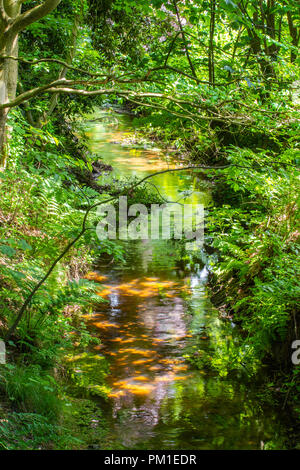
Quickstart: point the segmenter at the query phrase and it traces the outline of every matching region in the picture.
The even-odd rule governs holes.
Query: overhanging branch
[[[6,55],[4,56],[0,56],[0,59],[9,59],[21,62],[30,65],[36,65],[40,63],[55,63],[74,71],[75,72],[95,78],[105,78],[117,81],[121,83],[133,83],[149,81],[151,74],[161,71],[173,72],[179,75],[181,75],[199,84],[208,85],[213,84],[209,81],[205,80],[201,80],[194,76],[189,74],[188,73],[177,68],[169,65],[165,62],[163,65],[152,68],[144,72],[143,76],[137,77],[134,72],[124,74],[118,77],[112,74],[106,73],[106,74],[88,71],[78,67],[73,66],[60,59],[50,58],[46,58],[31,60],[20,57]],[[215,86],[222,87],[228,86],[246,79],[242,76],[232,80],[224,82],[215,83]],[[126,80],[123,78],[133,76],[135,78]]]

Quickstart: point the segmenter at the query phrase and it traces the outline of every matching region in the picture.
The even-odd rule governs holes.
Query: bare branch
[[[170,56],[174,46],[177,38],[181,33],[181,31],[178,31],[175,35],[172,41],[167,55],[165,59],[164,65],[166,66],[168,62]]]
[[[2,20],[2,21],[6,22],[7,20],[6,21],[6,16],[7,16],[4,8],[4,4],[3,0],[1,0],[0,3],[0,17]]]
[[[52,86],[61,85],[66,82],[64,81],[66,80],[58,80],[49,84],[29,90],[19,95],[13,100],[9,102],[0,105],[0,109],[9,108],[13,108],[11,107],[17,106],[30,99],[34,97],[47,91],[47,89],[51,87]]]
[[[115,95],[121,97],[138,105],[165,111],[175,116],[193,121],[209,121],[224,122],[229,124],[244,125],[253,125],[254,119],[249,114],[245,115],[239,115],[222,108],[226,104],[226,100],[214,106],[209,106],[199,95],[189,95],[187,100],[183,94],[175,96],[157,92],[141,92],[131,89],[124,89],[115,87],[105,88],[110,80],[113,84],[130,84],[143,82],[145,78],[141,79],[122,80],[121,78],[112,76],[104,76],[104,80],[74,80],[58,79],[43,86],[32,89],[18,95],[14,100],[0,105],[0,109],[11,108],[22,104],[35,97],[46,93],[53,94],[60,94],[78,95],[88,97],[94,97],[104,95]],[[181,109],[168,108],[161,103],[157,104],[154,100],[166,101]],[[260,110],[264,113],[275,116],[279,114],[283,114],[287,111]],[[255,112],[257,109],[241,103],[241,107],[245,107]],[[95,89],[87,89],[91,87]]]
[[[150,103],[142,102],[132,98],[130,96],[119,94],[131,102],[140,106],[147,107],[154,109],[162,110],[180,118],[190,120],[195,123],[196,123],[196,120],[212,121],[221,122],[229,124],[246,125],[253,125],[253,121],[245,116],[232,116],[228,115],[220,116],[222,115],[217,115],[210,110],[209,109],[210,115],[207,115],[192,113],[181,106],[179,102],[174,103],[183,110],[185,114],[179,112],[173,109],[168,108],[165,106],[157,104],[152,102]],[[199,125],[199,122],[196,124]],[[190,103],[191,105],[194,103]]]

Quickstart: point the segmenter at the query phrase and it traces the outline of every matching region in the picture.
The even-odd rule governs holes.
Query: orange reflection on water
[[[135,375],[134,380],[146,382],[150,381],[150,378],[145,376],[136,376]]]
[[[150,394],[153,390],[153,386],[147,385],[132,385],[128,384],[128,385],[124,387],[127,390],[131,393],[135,395],[146,395]]]
[[[174,381],[179,381],[179,380],[181,381],[186,380],[191,377],[193,376],[190,373],[189,375],[175,376],[173,378]]]
[[[124,396],[125,394],[125,392],[121,390],[117,391],[113,391],[108,393],[108,397],[113,398],[119,398],[120,396]]]
[[[130,338],[132,339],[123,340],[122,342],[123,344],[132,343],[136,342],[136,338]]]
[[[153,362],[154,359],[140,359],[132,361],[132,364],[137,365],[147,364]],[[150,367],[149,370],[151,369]]]
[[[112,388],[108,396],[115,401],[116,406],[126,403],[133,403],[134,397],[141,399],[159,401],[167,394],[171,384],[185,380],[185,371],[189,368],[184,364],[184,359],[172,356],[171,348],[179,349],[187,336],[186,325],[183,319],[184,305],[180,295],[183,289],[189,289],[188,285],[183,287],[179,282],[149,276],[131,279],[121,279],[119,283],[108,281],[100,288],[98,294],[102,297],[107,297],[109,302],[100,305],[102,312],[96,315],[92,324],[101,330],[101,338],[105,346],[105,353],[110,360],[110,372],[108,385]],[[104,346],[100,346],[95,350],[100,350]]]
[[[113,383],[113,386],[118,388],[118,390],[114,391],[113,389],[112,393],[118,393],[120,389],[124,394],[125,390],[135,395],[146,395],[150,394],[153,390],[154,386],[149,384],[143,384],[133,383],[127,380],[120,380],[122,381],[117,381]]]
[[[102,290],[98,292],[97,291],[97,295],[102,296],[100,297],[105,297],[111,294],[111,288],[106,288]]]
[[[146,350],[131,348],[122,348],[124,349],[120,349],[119,352],[120,354],[128,352],[129,353],[134,354],[138,354],[143,356],[148,357],[156,353],[154,352],[156,351]]]
[[[157,383],[172,382],[174,379],[174,375],[172,374],[167,374],[165,375],[159,376],[155,378],[155,382]]]
[[[103,289],[97,293],[104,298],[114,292],[118,292],[124,296],[136,296],[142,298],[150,298],[154,296],[159,294],[161,290],[165,290],[165,296],[171,298],[176,295],[176,291],[171,289],[179,284],[172,281],[161,281],[157,278],[145,278],[143,279],[135,279],[125,283],[121,283],[115,286],[109,285],[103,285]],[[94,278],[96,280],[96,274]]]
[[[174,365],[173,370],[176,372],[182,371],[186,371],[189,368],[188,365]]]
[[[112,323],[108,321],[101,321],[99,322],[94,322],[93,325],[94,325],[98,328],[101,329],[116,328],[120,328],[120,325],[116,324],[117,323]]]
[[[84,278],[86,279],[95,281],[100,282],[104,280],[107,280],[107,276],[101,275],[99,273],[95,272],[90,272],[86,274]]]

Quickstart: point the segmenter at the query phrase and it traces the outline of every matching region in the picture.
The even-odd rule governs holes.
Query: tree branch
[[[71,33],[71,39],[67,54],[66,60],[66,64],[61,68],[58,78],[62,79],[66,78],[69,68],[72,64],[74,58],[76,54],[76,47],[79,29],[79,20],[80,16],[76,14],[74,21]],[[48,109],[44,116],[44,117],[48,117],[52,114],[58,103],[59,99],[59,94],[53,94]]]
[[[158,71],[164,71],[162,70],[173,72],[186,77],[191,80],[195,81],[199,84],[210,85],[213,83],[206,80],[201,80],[179,69],[169,65],[165,64],[164,65],[155,67],[146,71],[143,77],[136,77],[135,79],[127,80],[121,80],[125,77],[134,75],[134,72],[130,73],[127,73],[122,76],[118,77],[108,74],[98,73],[94,73],[71,65],[64,61],[60,59],[49,58],[45,58],[34,60],[30,60],[20,57],[11,56],[5,55],[7,56],[0,56],[0,59],[9,59],[19,61],[26,64],[32,65],[36,65],[40,63],[56,63],[64,67],[79,73],[85,75],[89,76],[93,78],[105,78],[110,79],[116,81],[120,83],[133,83],[137,82],[148,81],[151,74]],[[215,86],[223,87],[241,81],[245,79],[245,77],[239,77],[235,79],[227,82],[215,83]]]
[[[73,88],[73,87],[78,85],[93,86],[107,84],[108,79],[103,81],[95,80],[71,80],[61,79],[27,91],[18,96],[12,101],[0,105],[0,109],[9,108],[16,106],[38,95],[45,93],[54,93],[58,92],[60,93],[75,94],[85,96],[96,96],[106,94],[108,95],[115,94],[122,96],[133,96],[147,98],[154,98],[165,99],[172,102],[189,105],[193,107],[200,107],[206,109],[207,107],[204,103],[186,100],[162,93],[156,92],[149,92],[139,93],[130,89],[123,90],[114,88],[90,90]],[[114,81],[121,81],[114,77],[109,77]],[[127,81],[123,83],[133,83],[133,81]],[[139,78],[137,82],[141,81]]]
[[[17,34],[33,23],[39,20],[47,15],[53,11],[57,7],[61,0],[45,0],[43,3],[25,12],[18,16],[12,23],[10,27],[10,33]]]
[[[83,69],[73,66],[65,61],[64,61],[60,59],[49,58],[45,58],[33,60],[29,60],[21,57],[9,56],[0,56],[0,59],[9,59],[21,62],[30,65],[36,65],[40,63],[56,63],[61,66],[88,76],[93,77],[105,77],[108,75],[104,74],[98,73],[93,73]]]
[[[8,24],[10,19],[10,18],[7,14],[5,10],[4,4],[4,0],[0,0],[0,17],[5,24]]]

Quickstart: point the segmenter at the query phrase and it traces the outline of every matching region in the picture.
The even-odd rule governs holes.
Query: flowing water
[[[91,277],[99,282],[99,294],[108,301],[100,304],[90,320],[90,328],[99,333],[102,345],[93,347],[93,355],[109,358],[110,370],[106,380],[109,388],[109,400],[104,407],[109,430],[106,448],[117,449],[256,449],[272,446],[280,434],[280,421],[271,407],[262,406],[250,384],[235,378],[222,377],[206,368],[193,369],[187,358],[204,353],[208,359],[225,344],[233,344],[238,333],[234,324],[220,319],[217,311],[210,302],[206,286],[208,270],[204,263],[189,265],[189,259],[179,261],[183,246],[179,242],[163,240],[138,240],[125,242],[126,264],[100,262]],[[112,165],[113,173],[104,177],[103,182],[116,178],[142,177],[159,170],[170,168],[174,165],[169,157],[158,149],[138,146],[130,143],[134,130],[129,117],[100,112],[84,126],[91,150],[99,155],[103,162]],[[197,181],[186,172],[181,173],[167,173],[154,177],[153,182],[162,195],[169,200],[177,200],[188,190],[195,190],[184,202],[200,202],[209,207],[211,199],[206,181]]]

